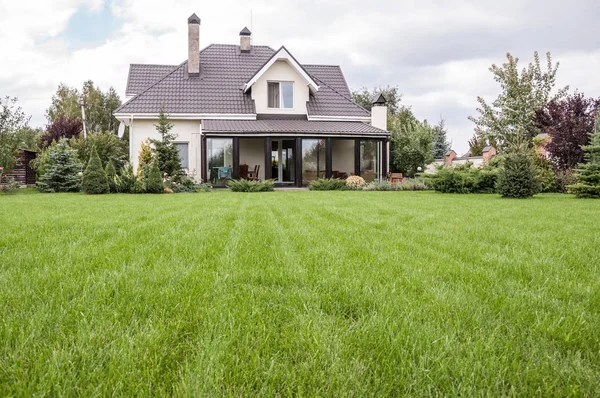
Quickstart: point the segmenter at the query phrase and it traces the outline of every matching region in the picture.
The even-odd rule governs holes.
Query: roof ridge
[[[302,64],[303,66],[314,67],[336,67],[341,69],[340,65],[332,64]]]
[[[143,66],[160,66],[171,67],[169,66],[175,67],[178,65],[174,64],[164,64],[146,63],[130,63],[130,65]]]

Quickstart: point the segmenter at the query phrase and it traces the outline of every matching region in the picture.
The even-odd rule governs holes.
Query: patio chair
[[[247,175],[247,179],[251,181],[258,181],[259,172],[260,168],[260,165],[255,165],[254,170],[250,171],[248,171]]]
[[[402,183],[403,179],[403,174],[401,173],[388,173],[388,178],[391,184],[392,183]]]
[[[228,166],[218,167],[218,179],[221,180],[230,180],[232,177],[231,167]]]

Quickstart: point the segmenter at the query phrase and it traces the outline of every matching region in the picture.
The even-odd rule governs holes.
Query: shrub
[[[190,192],[206,192],[210,191],[210,186],[207,184],[198,183],[194,178],[186,174],[182,174],[179,178],[175,178],[169,177],[166,182],[165,185],[175,193]]]
[[[136,176],[134,174],[132,165],[126,165],[122,170],[120,175],[115,176],[116,191],[120,193],[132,193],[134,184],[136,180]]]
[[[149,144],[147,141],[143,141],[141,145],[138,156],[137,179],[142,180],[146,177],[148,170],[149,172],[149,167],[152,161],[152,152]]]
[[[159,193],[163,193],[165,188],[160,170],[159,170],[157,161],[156,160],[152,162],[149,170],[148,177],[145,182],[146,190],[147,193],[153,193],[157,194]]]
[[[567,187],[576,183],[577,179],[574,170],[558,170],[555,175],[556,183],[556,192],[566,193],[568,191]]]
[[[451,168],[444,167],[438,170],[436,174],[427,176],[426,181],[434,190],[444,193],[459,193],[463,194],[470,193],[494,193],[497,181],[498,173],[498,169],[489,165],[482,168],[473,168],[471,163]]]
[[[16,194],[20,188],[20,184],[16,181],[14,179],[10,179],[2,188],[2,192],[5,194]]]
[[[544,193],[557,191],[557,179],[553,171],[549,160],[540,156],[541,155],[535,154],[534,157],[534,163],[536,170],[536,174],[535,176],[540,192]]]
[[[363,187],[363,190],[368,191],[396,191],[400,190],[400,185],[402,184],[393,184],[389,181],[373,181],[367,184]]]
[[[130,192],[134,194],[141,194],[146,193],[146,184],[142,181],[136,178],[131,188]]]
[[[117,193],[118,191],[118,184],[116,172],[114,165],[111,159],[109,161],[106,167],[105,172],[109,187],[110,193]]]
[[[242,180],[228,180],[228,187],[234,192],[264,192],[273,191],[275,182],[274,180],[256,181],[251,181],[240,179]]]
[[[397,184],[398,189],[402,191],[421,191],[430,189],[428,185],[422,180],[417,178],[413,179],[409,179],[400,184]]]
[[[346,184],[345,180],[341,179],[319,179],[312,181],[309,185],[309,190],[324,191],[338,190],[342,190],[346,188]]]
[[[82,134],[70,140],[70,144],[72,148],[77,150],[80,161],[84,164],[88,163],[93,150],[95,149],[101,161],[102,167],[105,168],[111,160],[116,170],[122,169],[128,158],[128,148],[125,142],[113,133],[109,131],[104,132],[95,132],[89,133],[85,139]]]
[[[499,170],[490,168],[491,169],[483,168],[484,169],[475,168],[470,171],[475,179],[475,183],[474,192],[483,193],[495,193]]]
[[[590,135],[590,145],[581,147],[584,151],[584,159],[588,162],[584,164],[580,164],[576,174],[577,184],[568,186],[569,192],[573,193],[580,198],[600,198],[600,110],[599,108],[596,120],[595,132]]]
[[[366,184],[365,180],[362,177],[358,176],[351,176],[347,178],[345,183],[347,188],[350,189],[362,189]]]
[[[101,161],[95,148],[93,148],[91,154],[89,161],[83,175],[82,190],[87,194],[105,194],[110,192],[110,190],[106,174],[102,166]]]
[[[50,146],[45,154],[43,162],[39,167],[44,172],[39,178],[36,184],[37,188],[42,192],[74,192],[79,191],[81,184],[81,170],[82,166],[79,162],[76,151],[69,147],[66,139],[62,139],[58,142]]]
[[[500,170],[498,178],[497,188],[502,197],[509,198],[527,198],[532,196],[538,192],[538,187],[536,179],[536,170],[532,160],[532,156],[526,150],[520,149],[510,152],[505,156],[503,166]]]

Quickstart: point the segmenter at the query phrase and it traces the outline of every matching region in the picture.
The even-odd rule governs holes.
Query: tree
[[[439,159],[444,157],[446,153],[450,150],[450,143],[447,137],[447,131],[445,125],[445,120],[441,117],[438,125],[433,128],[433,136],[432,151],[432,155],[434,159]]]
[[[58,118],[63,117],[67,119],[81,119],[82,115],[79,103],[80,92],[81,93],[85,104],[86,120],[86,126],[89,132],[111,131],[116,134],[118,127],[118,122],[112,114],[121,104],[121,100],[116,92],[111,86],[105,94],[98,86],[94,86],[93,80],[88,80],[83,83],[81,92],[75,88],[67,86],[63,83],[60,84],[56,92],[53,96],[51,105],[47,110],[46,114],[50,123],[55,122]]]
[[[582,147],[585,153],[584,157],[587,163],[580,165],[576,173],[577,183],[573,185],[568,186],[569,192],[573,193],[580,198],[600,198],[600,108],[597,112],[594,132],[590,134],[590,144]]]
[[[393,172],[400,172],[409,177],[413,177],[419,170],[419,168],[424,169],[426,165],[433,161],[432,150],[432,128],[425,122],[414,121],[394,129],[391,134],[391,146],[390,150],[391,166]]]
[[[117,193],[119,188],[118,183],[116,170],[112,161],[110,159],[106,167],[105,172],[109,187],[110,191],[110,193]]]
[[[158,166],[158,163],[155,159],[151,164],[147,179],[145,184],[147,193],[164,193],[164,185],[160,170]]]
[[[82,190],[87,194],[106,194],[110,192],[107,177],[102,165],[100,158],[95,148],[93,148],[86,168],[83,174]]]
[[[401,104],[402,96],[397,86],[388,86],[386,87],[376,87],[371,90],[365,87],[352,92],[352,98],[354,102],[365,109],[370,111],[372,107],[374,98],[380,93],[382,93],[386,100],[389,114],[394,115],[398,113],[402,108]]]
[[[468,140],[469,148],[469,152],[470,156],[482,156],[483,152],[483,149],[487,146],[487,142],[485,138],[477,136],[475,133],[472,138]]]
[[[69,139],[78,136],[83,130],[83,125],[80,119],[76,118],[71,119],[65,116],[60,116],[47,126],[46,132],[42,135],[40,143],[41,148],[45,148],[51,145],[52,143],[64,138]]]
[[[81,184],[81,178],[80,174],[82,166],[77,157],[77,152],[70,148],[66,139],[62,139],[55,143],[49,147],[43,161],[42,169],[45,171],[39,178],[36,184],[38,189],[42,192],[74,192],[79,191]]]
[[[499,173],[497,187],[499,193],[506,198],[527,198],[532,196],[538,192],[538,184],[536,178],[537,171],[534,165],[531,153],[525,144],[510,148],[503,160],[503,165]]]
[[[559,90],[556,94],[552,95],[559,63],[553,65],[550,52],[546,53],[547,65],[547,71],[542,71],[538,53],[534,51],[534,61],[519,72],[518,65],[519,59],[507,53],[507,62],[499,66],[494,64],[489,69],[494,76],[494,80],[500,84],[502,91],[492,103],[488,104],[482,97],[477,97],[480,106],[477,110],[481,116],[468,118],[476,124],[475,130],[478,137],[485,138],[489,141],[497,141],[497,148],[501,151],[508,149],[512,145],[518,145],[522,142],[527,143],[540,132],[534,118],[536,110],[542,108],[551,100],[557,100],[565,96],[569,86]]]
[[[168,119],[168,115],[164,112],[164,108],[161,107],[159,114],[158,123],[154,125],[161,136],[161,140],[149,140],[154,146],[154,152],[156,155],[157,164],[161,172],[177,179],[182,173],[181,162],[178,151],[174,143],[176,135],[171,132],[173,125]]]
[[[555,169],[560,171],[569,170],[575,167],[584,160],[584,151],[582,147],[588,144],[590,139],[589,133],[594,130],[594,116],[600,100],[585,97],[583,93],[576,93],[558,101],[554,100],[549,102],[546,106],[536,111],[535,119],[542,132],[546,133],[551,137],[551,141],[547,144],[547,149],[551,156],[551,160]]]
[[[152,152],[149,144],[146,140],[142,142],[140,150],[138,155],[138,159],[137,176],[138,180],[142,180],[146,175],[152,161]]]
[[[0,98],[0,166],[5,168],[4,172],[10,171],[15,165],[16,161],[16,154],[23,142],[23,138],[18,132],[27,127],[29,119],[17,104],[17,98],[8,97]]]
[[[104,132],[95,132],[88,134],[87,139],[80,135],[70,140],[71,147],[77,150],[80,159],[85,165],[89,161],[93,147],[96,150],[104,168],[111,160],[116,168],[120,170],[128,159],[128,148],[123,140],[119,138],[112,132],[106,131]]]

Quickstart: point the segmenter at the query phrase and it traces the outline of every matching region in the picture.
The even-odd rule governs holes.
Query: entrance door
[[[291,139],[272,139],[272,176],[278,183],[293,184],[295,181],[295,163],[294,152],[295,140]]]

